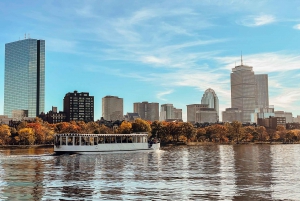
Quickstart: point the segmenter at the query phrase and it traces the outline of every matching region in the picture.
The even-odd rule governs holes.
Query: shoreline
[[[42,145],[0,145],[0,149],[22,149],[37,148],[49,148],[53,147],[53,144],[46,144]]]

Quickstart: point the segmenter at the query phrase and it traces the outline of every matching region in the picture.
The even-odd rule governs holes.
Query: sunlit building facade
[[[12,116],[12,110],[28,110],[28,117],[37,117],[40,113],[44,112],[45,102],[45,41],[43,40],[31,39],[27,39],[21,40],[5,44],[5,69],[4,92],[4,114],[10,117]]]
[[[120,98],[116,96],[106,96],[102,98],[102,116],[105,120],[110,121],[122,120],[124,119],[123,112],[123,98]]]
[[[241,64],[240,66],[236,66],[236,67],[232,69],[231,78],[231,108],[236,108],[239,110],[241,110],[242,114],[241,122],[251,122],[251,114],[254,113],[256,106],[256,89],[255,76],[252,67]]]
[[[133,103],[134,111],[134,113],[138,113],[140,117],[141,118],[145,120],[154,121],[159,120],[159,103],[150,103],[146,101],[142,102],[139,102]]]

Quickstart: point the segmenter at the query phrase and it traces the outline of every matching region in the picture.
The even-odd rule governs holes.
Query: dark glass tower
[[[44,112],[45,102],[45,40],[29,39],[22,40],[5,44],[5,72],[4,95],[4,114],[10,117],[12,116],[12,110],[28,110],[28,117],[36,117],[42,112]]]

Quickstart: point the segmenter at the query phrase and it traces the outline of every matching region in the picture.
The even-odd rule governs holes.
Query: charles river
[[[52,148],[9,149],[0,149],[0,200],[300,200],[300,144],[278,145],[261,145],[223,145],[163,147],[161,151],[150,153],[135,153],[92,155],[68,155],[54,156]]]

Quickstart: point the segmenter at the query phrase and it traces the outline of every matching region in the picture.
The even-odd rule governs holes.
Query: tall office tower
[[[5,44],[5,72],[4,95],[4,114],[10,117],[12,116],[12,110],[28,110],[28,117],[37,117],[40,113],[44,112],[45,100],[45,40],[29,39],[25,39]]]
[[[163,121],[167,119],[173,119],[173,104],[162,104],[161,106],[160,117],[160,121]]]
[[[72,121],[83,121],[87,122],[94,121],[94,96],[89,96],[89,93],[85,92],[79,93],[75,90],[74,93],[67,93],[64,98],[64,106],[63,104],[64,109],[63,109],[66,116],[66,118],[65,116],[67,122]]]
[[[133,104],[134,109],[134,113],[138,113],[139,114],[141,119],[152,121],[159,120],[159,103],[149,103],[146,101],[142,102],[138,102]]]
[[[257,74],[255,75],[256,93],[256,108],[265,108],[269,107],[269,102],[268,85],[268,75],[266,74]]]
[[[242,111],[242,122],[251,122],[251,113],[254,113],[255,109],[256,96],[255,94],[256,86],[254,73],[252,69],[252,67],[244,65],[241,62],[241,65],[236,67],[232,69],[231,78],[231,108],[237,108],[237,109]]]
[[[123,98],[120,98],[116,96],[106,96],[102,98],[102,117],[106,120],[110,121],[123,120]]]
[[[219,101],[217,96],[214,90],[210,88],[208,88],[203,95],[202,99],[201,100],[201,104],[208,104],[208,108],[212,108],[216,110],[217,112],[217,119],[219,119]]]

